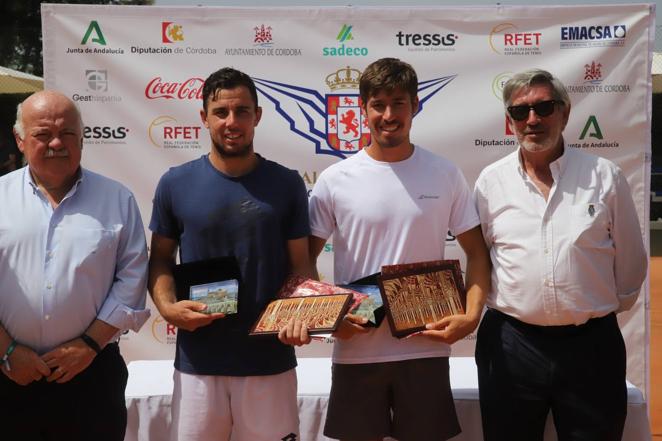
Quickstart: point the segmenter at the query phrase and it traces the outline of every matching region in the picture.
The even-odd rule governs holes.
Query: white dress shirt
[[[12,338],[41,354],[82,334],[96,318],[122,330],[132,329],[137,331],[149,316],[149,310],[145,309],[147,258],[144,230],[137,205],[131,192],[119,183],[81,168],[81,176],[59,205],[54,210],[32,179],[27,166],[0,178],[0,323]]]
[[[647,255],[642,239],[642,232],[627,181],[618,167],[608,160],[565,146],[564,155],[549,165],[554,180],[547,201],[522,167],[519,150],[486,167],[476,181],[475,196],[483,232],[493,264],[491,291],[488,296],[487,305],[527,323],[543,326],[581,324],[594,317],[601,317],[613,311],[627,310],[634,304],[647,271]]]

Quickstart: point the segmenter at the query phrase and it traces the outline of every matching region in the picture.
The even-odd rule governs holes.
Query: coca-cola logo
[[[155,99],[159,98],[189,100],[198,99],[202,99],[202,92],[204,84],[204,80],[197,77],[190,78],[182,82],[164,82],[161,77],[155,77],[147,85],[145,91],[145,96],[149,99]]]

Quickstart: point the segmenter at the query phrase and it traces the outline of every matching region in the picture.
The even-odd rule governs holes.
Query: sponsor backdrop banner
[[[102,6],[43,4],[42,8],[45,86],[63,91],[80,105],[85,123],[83,165],[125,183],[136,195],[146,226],[152,211],[151,202],[158,178],[169,168],[208,153],[208,134],[199,117],[203,79],[222,66],[234,66],[255,78],[264,115],[256,131],[255,151],[298,171],[310,190],[323,169],[356,153],[371,141],[358,104],[358,77],[367,64],[381,57],[396,57],[411,63],[418,72],[421,108],[414,120],[411,140],[456,162],[472,186],[482,168],[516,149],[516,139],[507,129],[500,93],[504,83],[513,73],[533,66],[549,70],[564,80],[572,100],[571,118],[564,135],[570,148],[579,148],[615,161],[627,175],[641,220],[642,233],[648,242],[648,223],[651,93],[650,68],[654,27],[652,5],[642,4],[598,6],[391,7],[259,8]],[[647,317],[648,291],[646,287],[632,311],[619,316],[628,345],[628,379],[645,391],[647,378]],[[122,345],[127,360],[172,358],[176,332],[152,307],[152,317],[139,334],[126,335]],[[332,241],[328,242],[319,262],[322,277],[332,280]],[[454,356],[473,356],[474,334],[454,345]],[[316,343],[301,350],[302,356],[329,356],[330,343]],[[449,257],[464,258],[453,236],[446,239]]]

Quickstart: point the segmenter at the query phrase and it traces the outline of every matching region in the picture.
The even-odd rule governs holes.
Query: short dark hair
[[[411,65],[396,58],[382,58],[368,65],[361,75],[359,84],[360,96],[365,107],[369,98],[376,95],[381,91],[391,92],[396,89],[401,89],[407,92],[410,96],[412,103],[415,101],[418,91],[418,81],[416,73]]]
[[[218,70],[210,75],[205,81],[203,88],[203,95],[202,97],[204,110],[206,111],[209,98],[214,97],[219,90],[226,89],[233,89],[242,86],[246,87],[249,91],[253,100],[256,110],[258,105],[257,91],[253,80],[245,73],[229,67],[225,67]]]

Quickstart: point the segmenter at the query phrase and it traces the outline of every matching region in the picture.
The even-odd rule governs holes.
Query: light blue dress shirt
[[[147,250],[142,220],[132,192],[118,182],[81,168],[80,177],[55,210],[32,179],[27,166],[0,178],[0,323],[15,340],[42,354],[82,334],[96,318],[122,330],[130,329],[137,331],[151,314],[145,307],[147,271]]]

